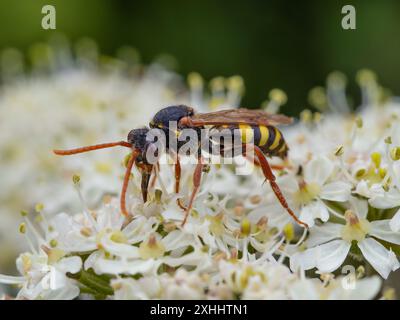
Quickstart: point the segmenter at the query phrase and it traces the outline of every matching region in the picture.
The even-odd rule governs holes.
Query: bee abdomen
[[[283,158],[285,158],[287,154],[288,148],[283,136],[279,129],[273,126],[266,126],[260,125],[258,126],[252,126],[254,138],[254,144],[260,147],[262,151],[266,154],[270,156],[277,156]]]
[[[286,143],[281,132],[275,126],[270,126],[241,124],[237,126],[222,126],[214,127],[219,130],[228,129],[232,134],[232,140],[235,135],[235,130],[239,130],[240,137],[238,137],[242,143],[253,143],[259,147],[263,152],[265,154],[269,156],[277,156],[283,158],[287,157],[288,148]]]

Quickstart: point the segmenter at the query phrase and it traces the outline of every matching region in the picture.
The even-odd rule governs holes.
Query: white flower
[[[396,188],[392,188],[387,192],[383,191],[370,199],[369,202],[372,206],[376,208],[385,209],[397,207],[400,207],[400,193]],[[395,212],[395,213],[390,221],[390,227],[392,231],[396,232],[400,232],[400,209]]]
[[[186,206],[193,189],[193,165],[182,160],[181,188],[179,194],[175,194],[174,166],[162,165],[154,183],[150,184],[147,203],[143,203],[138,172],[133,169],[126,196],[126,206],[132,217],[126,218],[121,214],[119,196],[124,167],[120,152],[97,152],[74,157],[56,158],[47,151],[55,147],[70,147],[123,138],[131,127],[146,125],[155,111],[168,104],[186,103],[201,112],[239,106],[243,85],[240,77],[216,78],[211,81],[209,95],[199,74],[189,75],[189,90],[184,89],[174,74],[154,65],[146,68],[140,76],[134,72],[128,79],[121,69],[107,65],[107,71],[96,70],[97,62],[78,55],[79,67],[56,71],[42,78],[28,77],[4,87],[0,94],[0,117],[4,115],[4,136],[0,143],[4,176],[0,182],[1,212],[14,212],[16,206],[27,206],[19,230],[25,236],[29,250],[18,257],[17,266],[21,276],[0,276],[0,283],[18,285],[17,299],[66,299],[93,297],[115,299],[374,299],[380,289],[384,278],[400,266],[396,255],[400,241],[400,213],[393,215],[400,205],[399,182],[400,165],[390,149],[398,144],[400,110],[397,103],[379,104],[375,94],[364,88],[378,87],[369,73],[369,86],[363,85],[363,107],[353,115],[349,113],[342,76],[335,74],[329,77],[327,91],[317,89],[317,107],[330,109],[322,115],[305,110],[299,122],[281,130],[290,148],[288,159],[269,158],[278,184],[291,208],[310,228],[301,233],[280,203],[258,167],[248,176],[238,176],[233,169],[236,165],[212,165],[202,175],[201,185],[186,224],[181,226],[185,212],[177,204],[177,198]],[[275,89],[265,105],[269,112],[277,112],[285,97]],[[355,275],[333,277],[332,273],[347,260],[351,267],[361,265]],[[12,222],[1,219],[1,235],[10,231]],[[74,174],[74,186],[59,187]],[[45,204],[32,208],[32,203],[39,199]],[[11,255],[1,248],[2,260]],[[380,276],[373,276],[374,269],[364,267],[370,264]],[[313,268],[318,269],[316,273],[304,273]],[[26,145],[26,137],[30,137],[32,143]]]
[[[24,299],[72,299],[78,296],[80,291],[75,281],[67,277],[66,273],[77,273],[81,269],[82,263],[81,259],[75,256],[71,257],[63,257],[64,253],[60,250],[56,249],[47,249],[47,252],[42,251],[37,254],[23,253],[17,260],[17,267],[19,271],[23,276],[19,277],[0,276],[0,282],[11,284],[20,284],[22,287],[18,294],[17,298]]]
[[[322,200],[341,202],[345,202],[350,198],[351,183],[340,180],[335,177],[335,180],[330,180],[333,174],[338,175],[338,172],[335,173],[335,165],[333,161],[324,156],[319,156],[309,162],[304,167],[304,175],[300,179],[294,175],[290,174],[283,176],[278,179],[278,183],[284,195],[288,198],[288,202],[294,212],[299,212],[299,219],[312,227],[315,219],[320,219],[325,223],[329,218],[329,212],[327,207]],[[280,220],[279,224],[280,228],[292,220],[281,206],[279,203],[270,204],[269,210],[275,218]]]
[[[265,261],[259,261],[247,262],[242,260],[240,261],[231,261],[233,262],[220,261],[219,268],[222,279],[233,292],[233,293],[242,295],[242,299],[288,299],[288,289],[292,282],[296,280],[296,276],[285,266],[275,262]]]
[[[376,298],[376,297],[380,290],[382,281],[377,275],[369,278],[351,280],[353,283],[348,284],[346,279],[342,277],[331,279],[327,284],[317,279],[302,279],[294,283],[289,289],[290,297],[295,300],[368,300]]]
[[[114,298],[117,300],[146,300],[160,298],[161,296],[162,289],[160,280],[155,276],[147,276],[139,279],[125,278],[118,278],[111,281],[111,285],[114,290]]]
[[[195,272],[189,272],[183,269],[178,269],[173,277],[169,276],[165,274],[160,278],[162,286],[163,294],[163,298],[165,299],[184,300],[189,299],[199,300],[204,299],[205,295],[205,283],[203,279]]]
[[[368,212],[367,202],[362,200],[352,199],[352,203],[351,210],[347,210],[345,215],[346,221],[345,225],[329,222],[322,225],[314,227],[310,232],[310,236],[306,242],[308,249],[303,252],[295,253],[290,259],[292,270],[299,268],[306,270],[316,267],[321,272],[331,272],[340,267],[348,255],[353,242],[357,245],[363,256],[382,277],[386,279],[390,272],[398,269],[400,265],[393,251],[387,249],[374,238],[377,238],[395,244],[400,244],[400,234],[391,231],[389,225],[389,220],[368,221],[366,217]]]

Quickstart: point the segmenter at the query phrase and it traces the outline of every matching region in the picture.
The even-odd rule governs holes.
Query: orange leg
[[[181,167],[180,162],[178,154],[177,156],[175,166],[175,192],[177,195],[180,191],[180,187],[181,171]],[[182,204],[182,200],[179,198],[178,197],[177,202],[178,206],[183,210],[185,211],[188,209]]]
[[[245,150],[243,153],[244,158],[245,156],[246,158],[246,159],[254,164],[255,166],[260,167],[261,167],[261,164],[257,158],[253,158],[246,154]],[[284,165],[270,165],[271,169],[276,170],[281,170],[285,169],[286,166]]]
[[[156,170],[160,171],[160,166],[158,162],[156,164],[157,168],[154,167],[153,170],[153,174],[150,184],[150,188],[153,189],[157,180],[157,177]]]
[[[285,166],[283,165],[270,165],[271,169],[276,170],[281,170],[285,169]],[[259,166],[261,166],[261,165],[259,162]]]
[[[129,160],[127,165],[125,174],[121,193],[120,198],[120,206],[122,214],[128,218],[129,214],[126,208],[126,194],[129,182],[131,171],[136,159],[139,154],[139,150],[134,150]]]
[[[193,176],[193,180],[194,188],[191,195],[188,206],[185,213],[184,219],[181,225],[182,226],[184,226],[186,222],[192,208],[194,200],[196,195],[199,190],[201,181],[201,177],[204,165],[202,159],[203,158],[199,158]]]
[[[297,217],[294,213],[289,207],[286,200],[281,191],[278,185],[275,181],[276,179],[267,160],[262,151],[258,146],[252,145],[253,148],[260,163],[261,167],[262,170],[265,177],[269,182],[274,193],[281,204],[287,211],[297,223],[305,227],[306,228],[308,228],[308,225],[297,218]]]
[[[87,152],[100,149],[113,147],[116,146],[121,146],[125,147],[132,148],[132,145],[129,143],[124,141],[121,141],[117,142],[107,143],[88,146],[83,147],[67,150],[53,150],[54,153],[58,155],[70,155],[74,154]]]

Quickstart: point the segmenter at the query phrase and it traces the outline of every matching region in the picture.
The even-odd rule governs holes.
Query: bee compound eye
[[[133,143],[134,139],[135,132],[133,131],[135,130],[132,130],[128,133],[127,140],[129,143]]]
[[[158,162],[160,153],[156,144],[152,143],[151,143],[147,145],[145,151],[144,156],[146,160],[149,164],[155,164]]]

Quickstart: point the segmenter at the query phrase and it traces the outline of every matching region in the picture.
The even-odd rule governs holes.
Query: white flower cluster
[[[121,215],[118,198],[123,168],[122,158],[109,152],[45,161],[43,166],[33,165],[34,155],[44,157],[55,146],[79,145],[118,139],[136,125],[145,125],[154,110],[174,101],[190,104],[201,110],[237,106],[244,88],[240,77],[214,79],[211,84],[211,95],[206,96],[201,77],[197,73],[189,76],[189,93],[178,94],[173,89],[167,91],[169,75],[158,69],[156,77],[149,72],[133,78],[132,83],[118,73],[96,74],[86,71],[59,72],[60,76],[16,82],[5,89],[0,101],[0,110],[8,119],[7,139],[0,139],[9,150],[8,188],[15,185],[13,195],[24,185],[24,195],[39,197],[45,205],[37,205],[35,210],[23,211],[19,231],[26,239],[30,249],[17,258],[18,277],[0,275],[0,282],[19,286],[18,299],[69,299],[86,296],[111,299],[369,299],[381,297],[382,281],[400,266],[397,257],[400,251],[400,179],[400,140],[400,105],[391,100],[382,102],[380,89],[371,71],[361,71],[359,77],[363,98],[362,105],[354,116],[348,112],[343,75],[334,72],[328,79],[327,89],[317,88],[310,93],[311,102],[324,113],[303,112],[299,123],[282,130],[290,148],[289,157],[282,170],[276,170],[277,181],[293,211],[311,227],[307,230],[299,228],[278,202],[258,168],[249,176],[237,176],[231,166],[211,166],[203,180],[191,214],[186,224],[181,226],[184,214],[176,202],[177,196],[187,200],[192,188],[193,165],[183,165],[180,195],[174,193],[174,171],[167,165],[162,166],[155,184],[150,188],[148,203],[142,203],[139,173],[134,171],[128,190],[127,205],[134,218],[128,219]],[[75,208],[68,203],[77,201],[53,178],[61,172],[70,179],[74,173],[73,186],[81,205],[78,214],[67,214],[63,208]],[[273,90],[264,108],[276,113],[287,98],[280,90]],[[18,131],[12,122],[17,116],[8,114],[16,110],[22,118]],[[272,158],[271,163],[282,165],[282,160]],[[38,143],[27,138],[43,136]],[[43,174],[41,185],[33,180]],[[388,291],[383,298],[393,298],[392,291]],[[20,92],[29,89],[31,94]]]
[[[63,38],[55,38],[53,42],[33,45],[29,56],[33,70],[28,74],[23,72],[24,56],[14,49],[6,49],[0,53],[0,62],[2,81],[0,96],[0,168],[1,172],[0,187],[0,248],[2,255],[0,262],[0,270],[4,270],[10,260],[21,248],[20,241],[8,230],[17,228],[19,221],[19,210],[33,208],[39,198],[51,214],[66,209],[73,211],[79,210],[76,194],[73,188],[59,188],[60,185],[68,185],[72,174],[77,173],[87,180],[82,191],[89,206],[96,204],[104,193],[116,193],[120,187],[118,178],[122,155],[104,152],[89,154],[83,158],[56,158],[51,150],[63,146],[74,146],[125,138],[131,128],[143,126],[158,109],[160,104],[175,102],[180,77],[156,64],[146,67],[139,65],[134,48],[122,48],[119,53],[120,59],[113,59],[99,55],[95,43],[88,39],[84,39],[77,43],[74,54],[67,43],[63,42]]]
[[[228,79],[217,77],[211,82],[211,95],[205,96],[201,77],[195,73],[188,76],[192,91],[186,90],[180,77],[155,61],[151,66],[140,65],[137,52],[133,48],[123,47],[117,53],[117,58],[101,56],[95,43],[89,39],[82,39],[72,48],[61,35],[46,43],[39,43],[32,46],[28,59],[15,49],[6,49],[0,52],[0,74],[2,79],[0,94],[0,174],[0,250],[2,254],[0,261],[0,273],[8,268],[17,253],[27,248],[10,229],[16,229],[20,221],[18,213],[22,209],[33,209],[39,198],[50,215],[65,210],[72,212],[79,210],[76,191],[69,184],[72,174],[79,174],[85,181],[81,190],[89,207],[97,205],[104,194],[116,194],[120,192],[121,165],[123,158],[123,151],[116,149],[111,152],[88,153],[83,157],[56,157],[52,152],[53,148],[69,147],[125,139],[130,129],[143,127],[160,108],[180,100],[204,110],[224,105],[238,106],[243,86],[241,78],[235,76]],[[32,71],[25,74],[24,60],[30,60]]]

